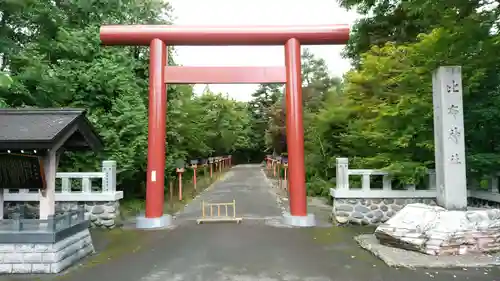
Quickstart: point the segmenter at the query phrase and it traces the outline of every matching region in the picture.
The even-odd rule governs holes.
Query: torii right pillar
[[[284,213],[284,223],[288,225],[306,227],[315,226],[315,220],[314,214],[307,212],[307,198],[305,176],[304,151],[304,140],[303,117],[301,68],[301,46],[299,40],[292,38],[285,43],[286,90],[286,131],[287,137],[288,159],[289,183],[290,213]]]

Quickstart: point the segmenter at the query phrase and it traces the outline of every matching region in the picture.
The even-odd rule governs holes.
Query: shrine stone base
[[[58,273],[69,267],[90,254],[94,252],[92,240],[88,229],[86,229],[55,243],[0,243],[0,259],[3,263],[0,263],[0,274],[24,274],[47,273]]]
[[[93,228],[112,229],[120,225],[120,205],[119,201],[102,201],[92,202],[56,202],[56,214],[62,214],[72,210],[76,210],[80,207],[85,207],[85,218],[90,220],[90,226]],[[23,217],[29,219],[37,219],[39,215],[39,202],[6,202],[4,209],[5,218],[8,219],[12,218],[12,214],[23,213]]]
[[[479,253],[492,253],[500,251],[500,209],[460,211],[449,211],[440,207],[417,203],[407,205],[386,222],[378,226],[374,233],[380,244],[397,248],[415,251],[430,255],[459,255]]]

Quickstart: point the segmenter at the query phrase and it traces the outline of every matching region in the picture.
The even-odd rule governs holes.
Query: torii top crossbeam
[[[220,26],[190,26],[168,25],[112,25],[102,26],[100,30],[100,38],[102,43],[106,45],[149,45],[152,40],[157,39],[167,42],[168,45],[181,45],[204,46],[215,45],[219,46],[224,45],[284,45],[289,39],[294,38],[298,40],[303,45],[345,44],[349,38],[349,25],[338,24],[336,25],[318,25],[296,26],[232,26],[228,27]]]

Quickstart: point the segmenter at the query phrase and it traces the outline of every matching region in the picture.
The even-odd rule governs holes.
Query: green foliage
[[[498,138],[497,121],[500,117],[498,89],[498,42],[497,23],[493,20],[499,12],[494,9],[484,10],[478,2],[463,1],[456,6],[454,12],[450,12],[445,1],[423,1],[419,4],[435,7],[430,11],[414,4],[402,1],[400,6],[417,19],[407,22],[407,26],[419,22],[433,21],[439,23],[440,28],[431,28],[438,25],[428,24],[430,32],[409,38],[399,37],[400,41],[387,39],[383,44],[374,44],[366,53],[360,54],[360,67],[346,75],[342,103],[331,110],[341,118],[334,123],[344,125],[338,145],[345,150],[344,155],[349,156],[355,160],[353,164],[368,168],[384,168],[397,174],[404,183],[416,183],[421,181],[428,168],[433,168],[434,154],[432,101],[432,73],[438,67],[444,65],[462,65],[464,96],[465,133],[468,171],[472,176],[489,174],[498,170],[499,148],[492,140]],[[383,15],[388,17],[395,16],[395,12]],[[377,14],[371,18],[382,21]]]
[[[499,50],[500,37],[498,33],[500,8],[498,4],[481,1],[432,1],[342,0],[341,5],[350,9],[355,9],[364,16],[354,26],[345,54],[354,64],[355,68],[346,74],[341,82],[322,72],[321,61],[305,51],[303,58],[305,150],[309,194],[323,195],[332,186],[335,173],[335,157],[349,157],[352,167],[385,169],[394,173],[399,183],[421,183],[429,168],[434,168],[433,116],[432,107],[432,73],[441,65],[462,65],[467,165],[469,176],[480,181],[486,176],[499,170],[500,146],[494,140],[499,138],[500,103]],[[269,123],[267,145],[275,150],[278,145],[273,139],[279,134],[284,135],[283,104],[276,102],[271,108],[275,115]]]
[[[6,73],[4,72],[0,72],[0,87],[3,88],[9,88],[12,83],[13,82],[11,77]]]
[[[44,107],[75,107],[87,109],[89,118],[104,140],[105,148],[102,153],[69,153],[63,158],[60,166],[61,170],[80,171],[98,170],[101,160],[108,159],[116,160],[118,164],[118,183],[128,197],[143,197],[147,154],[148,62],[148,47],[110,47],[100,46],[99,25],[119,23],[170,24],[171,7],[162,0],[111,0],[107,1],[85,0],[53,1],[29,0],[24,1],[0,1],[0,53],[2,57],[0,69],[8,69],[14,81],[10,88],[0,87],[0,106],[21,107],[25,106]],[[174,170],[174,163],[178,158],[186,161],[195,158],[232,153],[253,146],[250,138],[251,122],[246,104],[227,99],[221,95],[208,92],[196,97],[191,86],[168,86],[168,98],[166,154],[166,173],[168,177]],[[2,75],[0,82],[6,81]]]
[[[325,61],[314,56],[308,49],[304,49],[302,56],[303,94],[304,121],[307,176],[308,185],[307,186],[309,195],[327,196],[331,178],[335,173],[334,168],[335,160],[328,164],[335,149],[335,143],[331,143],[332,135],[326,135],[318,120],[326,113],[322,113],[329,102],[335,101],[339,94],[341,87],[341,80],[330,75]],[[282,87],[275,85],[261,85],[254,95],[254,99],[251,103],[254,107],[254,112],[252,116],[258,132],[264,132],[264,143],[259,143],[269,154],[273,153],[287,155],[285,116],[285,101]]]
[[[13,82],[11,77],[6,73],[4,72],[0,72],[0,88],[9,88],[12,83]],[[7,105],[6,102],[2,99],[0,97],[0,108],[4,108],[8,106]]]
[[[467,160],[468,172],[480,182],[486,175],[498,171],[500,146],[495,140],[500,138],[500,67],[499,5],[489,1],[401,0],[341,0],[341,5],[349,9],[355,9],[364,16],[355,24],[345,54],[356,66],[341,79],[329,75],[325,61],[305,49],[302,55],[304,123],[308,194],[326,196],[334,182],[336,157],[349,157],[354,167],[385,169],[394,172],[401,183],[419,183],[433,163],[432,72],[441,65],[461,65],[463,75]],[[147,145],[148,71],[148,47],[105,47],[100,45],[98,31],[101,24],[137,23],[170,24],[172,16],[171,7],[163,0],[79,0],[57,1],[31,0],[7,0],[0,2],[0,107],[79,107],[87,109],[89,117],[107,145],[101,154],[81,153],[69,154],[61,164],[63,169],[75,171],[96,170],[103,159],[118,160],[120,187],[127,190],[127,196],[142,197],[144,193]],[[249,103],[237,102],[207,89],[203,95],[195,95],[191,86],[168,86],[166,160],[168,177],[173,170],[175,161],[230,153],[244,161],[262,160],[263,154],[286,153],[285,102],[282,85],[261,85]],[[175,64],[170,48],[169,64]]]

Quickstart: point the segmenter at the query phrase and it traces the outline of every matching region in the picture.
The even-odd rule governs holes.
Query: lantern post
[[[208,159],[210,168],[210,177],[212,180],[213,176],[213,167],[214,159],[213,157],[209,157]]]
[[[182,179],[182,175],[185,171],[184,167],[185,165],[185,161],[180,159],[176,161],[176,172],[178,176],[178,200],[182,202],[183,196]]]
[[[191,167],[193,170],[193,183],[195,191],[197,190],[197,168],[198,160],[196,159],[190,161]]]
[[[201,161],[200,162],[203,168],[203,173],[205,179],[207,175],[207,167],[208,159],[201,159]]]
[[[282,156],[282,163],[284,171],[284,177],[283,181],[284,185],[283,188],[288,190],[288,182],[287,178],[288,162],[288,157],[284,156],[283,158]]]

